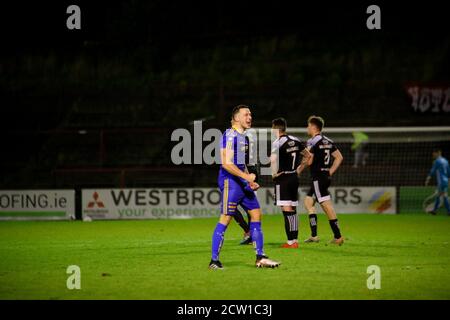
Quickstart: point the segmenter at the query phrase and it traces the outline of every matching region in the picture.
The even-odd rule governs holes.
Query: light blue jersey
[[[450,169],[449,165],[448,160],[441,156],[439,156],[433,163],[433,165],[429,174],[430,177],[435,177],[436,179],[438,189],[442,192],[446,192],[448,189],[448,180],[450,173]]]

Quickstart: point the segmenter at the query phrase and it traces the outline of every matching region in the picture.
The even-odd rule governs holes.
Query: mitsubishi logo
[[[99,196],[97,192],[94,192],[93,195],[93,200],[95,201],[90,201],[87,206],[89,208],[93,208],[96,204],[99,208],[103,208],[105,207],[103,202],[100,199],[99,201]]]

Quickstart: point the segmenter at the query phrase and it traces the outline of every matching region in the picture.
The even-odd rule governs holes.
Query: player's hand
[[[330,178],[335,172],[331,170],[330,169],[329,173]]]
[[[273,175],[272,174],[272,179],[275,179],[284,173],[285,172],[281,172],[277,173]]]
[[[248,174],[246,179],[249,183],[253,183],[255,181],[256,177],[256,175],[252,173],[251,173],[249,174]]]
[[[249,185],[252,190],[255,191],[260,188],[259,184],[255,182],[251,182]]]

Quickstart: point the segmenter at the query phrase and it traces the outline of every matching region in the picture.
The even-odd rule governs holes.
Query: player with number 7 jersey
[[[272,144],[271,157],[271,163],[272,175],[275,186],[275,202],[276,206],[280,207],[285,221],[285,230],[287,238],[287,242],[282,245],[283,248],[298,248],[298,217],[296,208],[298,205],[298,191],[299,185],[297,173],[297,169],[303,161],[309,157],[309,153],[304,142],[293,136],[286,133],[287,127],[287,121],[283,118],[277,118],[272,121],[272,128],[273,132],[277,138]]]

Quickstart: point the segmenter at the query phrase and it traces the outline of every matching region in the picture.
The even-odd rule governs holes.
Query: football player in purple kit
[[[245,130],[251,128],[252,118],[249,107],[244,105],[237,105],[232,111],[231,128],[227,129],[222,137],[221,146],[221,164],[218,179],[218,185],[221,192],[221,214],[212,236],[212,255],[209,267],[211,269],[224,269],[218,257],[224,240],[224,235],[228,225],[236,211],[238,204],[248,212],[251,218],[250,227],[250,233],[256,253],[256,267],[266,267],[273,268],[278,267],[281,263],[269,259],[265,254],[263,248],[264,241],[261,226],[261,210],[258,200],[254,191],[258,189],[259,185],[255,182],[255,174],[248,172],[245,164],[248,151],[248,139],[246,139]]]

